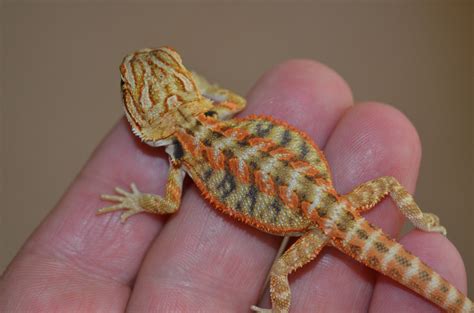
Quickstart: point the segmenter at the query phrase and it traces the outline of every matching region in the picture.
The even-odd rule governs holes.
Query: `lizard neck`
[[[197,116],[190,118],[182,123],[175,133],[175,137],[181,146],[183,151],[183,156],[188,158],[201,159],[203,150],[208,146],[212,146],[212,143],[216,134],[215,130],[219,127],[220,121],[208,116],[204,113],[202,113]]]

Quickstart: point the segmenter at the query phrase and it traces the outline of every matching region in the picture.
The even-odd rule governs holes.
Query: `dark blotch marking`
[[[380,262],[378,258],[374,256],[370,256],[372,257],[369,257],[367,261],[370,267],[375,268],[379,268],[380,266]]]
[[[411,281],[410,284],[410,286],[412,289],[420,291],[421,289],[420,285],[415,281]]]
[[[304,178],[308,181],[312,183],[314,183],[314,176],[312,176],[304,175]]]
[[[242,201],[240,200],[237,204],[235,208],[235,210],[241,212],[242,210]]]
[[[379,229],[378,228],[370,223],[368,223],[369,228],[370,228],[375,231],[375,230]]]
[[[223,137],[225,136],[219,132],[213,131],[211,132],[212,140],[213,141],[214,141]]]
[[[262,162],[268,158],[273,158],[273,156],[271,156],[268,152],[260,151],[258,153],[259,156],[258,157],[259,161],[263,161]],[[275,168],[275,167],[276,166],[272,167]]]
[[[431,277],[428,272],[427,272],[423,270],[424,271],[419,272],[419,278],[424,281],[427,282],[431,281]]]
[[[272,221],[275,223],[280,213],[282,208],[281,205],[282,203],[276,198],[274,198],[270,206],[272,209],[273,214]]]
[[[231,194],[235,191],[236,187],[235,177],[229,172],[227,170],[226,173],[223,178],[221,182],[218,184],[217,188],[221,193],[221,199],[225,199]]]
[[[322,207],[320,208],[316,208],[317,212],[320,218],[321,217],[325,217],[327,214],[327,209],[326,207]]]
[[[449,289],[446,285],[442,285],[440,288],[440,289],[443,293],[447,293],[449,290]]]
[[[179,160],[184,156],[184,152],[183,148],[181,144],[178,140],[174,140],[173,145],[173,152],[172,150],[173,157],[174,159]]]
[[[343,232],[346,232],[347,228],[347,224],[340,222],[336,224],[336,226],[338,229],[339,230]]]
[[[253,216],[254,215],[254,211],[257,200],[258,194],[258,190],[256,186],[252,184],[252,185],[249,186],[248,192],[246,196],[249,200],[250,198],[249,214]]]
[[[360,254],[362,249],[359,246],[350,244],[349,247],[350,252],[354,255],[358,255]]]
[[[280,143],[281,146],[287,146],[292,139],[292,137],[290,131],[287,129],[286,128],[282,136]]]
[[[212,146],[212,140],[209,138],[203,138],[202,141],[203,144],[208,147]]]
[[[406,267],[411,267],[412,265],[410,261],[405,257],[399,255],[395,255],[394,257],[399,264]]]
[[[358,229],[356,232],[360,239],[365,240],[367,240],[369,236],[368,235],[366,231],[361,229]]]
[[[234,154],[230,149],[226,149],[222,151],[227,160],[228,160],[234,157]]]
[[[355,218],[354,217],[349,211],[345,211],[344,214],[338,224],[336,225],[338,229],[344,232],[349,228],[349,229],[353,227],[353,222]]]
[[[443,301],[443,299],[438,295],[431,295],[431,296],[435,303],[442,303]]]
[[[283,183],[283,181],[281,177],[280,176],[276,176],[275,175],[274,180],[277,185],[282,185]]]
[[[402,275],[397,269],[393,268],[391,269],[390,269],[388,273],[390,277],[392,277],[399,280],[402,279]]]
[[[204,181],[208,181],[212,175],[213,174],[213,170],[212,168],[208,168],[203,174],[203,179]]]
[[[249,145],[248,141],[244,139],[245,140],[239,141],[237,141],[237,146],[238,144],[241,148],[248,147]]]
[[[308,146],[307,143],[303,140],[301,144],[300,151],[300,157],[301,159],[305,159],[306,156],[309,152],[310,151]]]
[[[380,242],[375,242],[374,245],[378,252],[385,253],[387,253],[389,249],[382,243]]]
[[[274,126],[272,123],[258,123],[256,126],[256,135],[260,137],[264,137],[268,135]]]
[[[216,113],[218,112],[211,110],[208,111],[203,114],[208,117],[212,117],[218,114]]]
[[[321,206],[326,207],[331,207],[337,200],[334,195],[327,193],[325,197],[321,200]]]
[[[349,211],[345,211],[343,216],[341,220],[341,222],[342,222],[349,226],[352,226],[355,219],[354,215],[350,212]]]

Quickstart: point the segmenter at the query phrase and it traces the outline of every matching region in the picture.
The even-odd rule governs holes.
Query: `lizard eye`
[[[207,111],[204,113],[205,116],[210,117],[214,117],[218,114],[216,113],[218,112],[211,110]]]
[[[125,83],[122,78],[120,81],[120,90],[123,91]]]

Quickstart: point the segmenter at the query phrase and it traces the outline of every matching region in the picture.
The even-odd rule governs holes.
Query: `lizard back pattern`
[[[284,236],[292,235],[299,237],[274,263],[269,275],[272,310],[252,306],[252,310],[263,313],[286,313],[290,311],[291,296],[288,275],[317,257],[324,246],[333,246],[357,261],[395,280],[449,312],[474,312],[474,304],[466,296],[405,248],[362,217],[361,213],[371,209],[386,196],[390,196],[404,216],[418,229],[445,235],[446,231],[435,214],[422,212],[413,198],[393,176],[380,177],[360,185],[347,194],[340,196],[333,187],[329,167],[323,154],[309,136],[284,122],[269,117],[252,115],[245,118],[231,118],[246,107],[245,99],[228,90],[210,83],[201,76],[186,70],[178,53],[169,47],[157,49],[143,49],[126,56],[120,67],[125,114],[133,132],[144,142],[153,147],[165,146],[170,158],[170,167],[164,196],[140,192],[132,182],[130,192],[116,187],[117,195],[103,195],[102,199],[116,203],[101,209],[97,213],[105,213],[123,210],[122,221],[137,213],[170,214],[179,210],[182,195],[184,175],[188,174],[212,205],[235,219],[272,234]]]
[[[308,137],[285,123],[266,117],[253,116],[221,122],[203,114],[198,117],[197,125],[176,135],[185,153],[182,158],[185,168],[204,195],[220,210],[242,221],[267,232],[281,235],[303,232],[312,224],[302,211],[302,203],[312,206],[325,206],[329,196],[335,194],[326,161],[322,153]]]

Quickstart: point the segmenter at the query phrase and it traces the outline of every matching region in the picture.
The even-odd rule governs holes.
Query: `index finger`
[[[14,306],[17,311],[46,311],[67,305],[68,311],[85,307],[93,311],[121,311],[125,307],[133,280],[149,242],[155,237],[164,219],[145,215],[132,219],[124,225],[116,221],[116,215],[96,216],[97,209],[104,206],[104,202],[100,200],[99,195],[107,191],[112,191],[114,186],[135,181],[144,186],[146,190],[160,189],[167,170],[168,160],[159,157],[160,153],[153,151],[141,144],[131,135],[126,121],[120,120],[99,146],[58,204],[34,232],[8,267],[0,282],[0,311],[10,311]],[[67,295],[74,295],[74,301]]]

